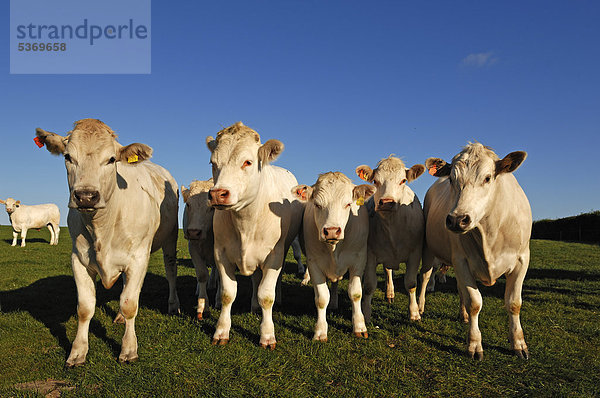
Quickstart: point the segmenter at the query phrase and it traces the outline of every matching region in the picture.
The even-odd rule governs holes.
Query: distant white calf
[[[7,212],[9,216],[13,230],[13,239],[12,246],[16,246],[18,233],[21,232],[21,247],[26,247],[26,237],[28,229],[38,229],[46,227],[50,230],[50,245],[57,245],[59,236],[60,228],[59,229],[60,213],[58,207],[54,204],[28,205],[23,205],[20,201],[16,201],[12,198],[7,198],[6,201],[0,199],[0,204],[5,204]]]
[[[357,166],[356,173],[361,179],[373,183],[377,190],[368,206],[373,215],[369,217],[370,227],[369,233],[367,270],[365,274],[364,288],[365,292],[363,301],[370,300],[377,285],[376,268],[378,264],[383,264],[386,274],[386,297],[390,303],[394,300],[393,270],[399,270],[399,263],[406,263],[406,273],[404,279],[404,285],[409,297],[409,318],[414,321],[421,319],[416,297],[417,273],[421,259],[424,233],[424,221],[422,208],[419,199],[407,184],[418,178],[426,168],[418,163],[410,168],[406,168],[402,160],[391,155],[379,161],[375,170],[366,165]],[[369,306],[363,306],[364,317],[369,321],[371,313],[366,311]]]
[[[368,338],[367,331],[361,305],[362,292],[361,281],[366,265],[367,257],[367,243],[369,231],[369,223],[367,209],[361,206],[375,191],[374,187],[367,185],[355,186],[348,177],[339,172],[331,172],[320,175],[314,186],[298,185],[291,191],[302,201],[307,202],[303,220],[303,231],[308,267],[314,288],[317,311],[317,320],[313,339],[327,341],[327,332],[326,309],[330,300],[330,295],[326,280],[336,283],[349,271],[348,294],[352,303],[352,314],[353,332],[358,337]]]

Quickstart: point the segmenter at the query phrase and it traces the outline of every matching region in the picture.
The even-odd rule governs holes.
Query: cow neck
[[[114,232],[115,222],[119,209],[112,209],[110,206],[110,201],[107,201],[107,207],[98,210],[92,214],[79,213],[84,225],[92,237],[96,250],[98,247],[97,242],[105,241],[109,241]]]

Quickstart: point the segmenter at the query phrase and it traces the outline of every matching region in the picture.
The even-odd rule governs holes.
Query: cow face
[[[387,159],[383,159],[377,164],[377,168],[373,170],[368,166],[364,165],[358,166],[356,170],[357,175],[362,179],[366,181],[371,182],[375,185],[376,189],[374,196],[375,210],[382,214],[396,210],[405,196],[406,184],[418,178],[425,170],[425,166],[417,164],[408,169],[406,168],[403,162],[399,159],[390,155]]]
[[[116,140],[116,135],[108,126],[96,119],[84,119],[75,122],[73,130],[64,137],[38,128],[35,133],[51,153],[64,156],[70,194],[68,206],[86,213],[92,213],[99,209],[105,208],[108,201],[117,186],[117,163],[122,162],[134,164],[151,157],[152,149],[146,145],[137,143],[123,147]]]
[[[298,185],[292,189],[292,193],[303,202],[308,202],[312,205],[315,224],[319,233],[319,241],[335,244],[344,239],[344,230],[351,214],[356,215],[360,206],[374,193],[375,189],[370,185],[363,185],[355,186],[348,177],[338,172],[331,172],[320,175],[314,186]]]
[[[218,209],[227,210],[227,209],[238,210],[253,202],[257,195],[260,187],[260,174],[263,166],[276,159],[283,150],[283,144],[277,140],[270,140],[262,145],[258,133],[239,122],[219,132],[216,139],[209,136],[206,141],[208,148],[211,152],[211,161],[214,186],[209,192],[210,204]]]
[[[12,198],[7,198],[6,201],[2,200],[0,200],[0,204],[5,204],[6,210],[9,215],[13,213],[16,209],[20,208],[21,201],[16,201]]]
[[[181,189],[182,194],[185,204],[183,223],[184,238],[188,240],[196,240],[205,239],[211,234],[214,211],[214,209],[210,204],[210,200],[207,194],[213,185],[212,179],[205,181],[195,181],[190,184],[189,190],[182,185]]]
[[[516,170],[527,156],[526,152],[519,151],[510,153],[501,160],[490,148],[476,142],[467,146],[453,158],[451,165],[438,158],[430,158],[425,161],[431,175],[438,177],[447,177],[450,185],[451,198],[453,206],[446,218],[446,226],[451,232],[464,233],[474,229],[485,216],[494,202],[495,190],[504,173],[511,173]]]

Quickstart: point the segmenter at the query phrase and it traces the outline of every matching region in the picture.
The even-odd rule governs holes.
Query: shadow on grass
[[[560,280],[583,281],[600,281],[600,274],[598,273],[577,271],[573,271],[561,269],[549,269],[529,268],[526,277],[525,282],[529,279],[547,279]]]
[[[49,240],[44,239],[40,238],[26,238],[26,244],[33,243],[44,243],[49,244]],[[11,245],[13,240],[11,239],[3,239],[3,241],[9,245]],[[19,237],[17,241],[17,246],[19,246],[21,242],[21,238]]]

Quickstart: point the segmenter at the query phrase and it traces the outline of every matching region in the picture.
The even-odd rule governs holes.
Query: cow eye
[[[407,179],[403,179],[400,183],[400,185],[401,185],[407,182]]]
[[[112,157],[108,160],[108,164],[112,164],[116,162],[116,158],[114,156]]]
[[[252,165],[252,161],[248,160],[247,160],[243,163],[242,168],[242,169],[246,169],[245,168],[250,166]]]
[[[323,207],[319,204],[316,203],[314,204],[316,208],[321,210],[322,208]]]
[[[72,160],[69,154],[65,154],[64,157],[65,161],[70,162],[72,162]]]
[[[374,185],[379,186],[380,184],[381,183],[377,180],[373,180]]]
[[[349,208],[351,205],[351,203],[348,203],[345,207],[345,208]]]
[[[491,176],[489,175],[485,177],[484,182],[485,183],[489,183],[491,180]]]

